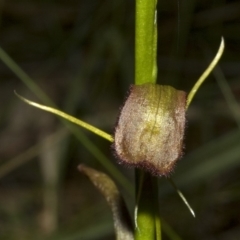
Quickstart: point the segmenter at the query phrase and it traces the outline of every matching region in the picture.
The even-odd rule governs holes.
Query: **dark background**
[[[134,14],[135,2],[131,0],[67,0],[28,0],[0,0],[0,46],[33,81],[26,83],[27,77],[20,74],[11,62],[6,64],[7,59],[1,49],[0,77],[0,240],[55,239],[65,240],[106,239],[114,239],[113,225],[111,213],[104,199],[86,178],[77,171],[78,163],[84,163],[95,168],[109,173],[100,161],[104,159],[104,154],[133,183],[133,170],[116,165],[108,142],[84,130],[76,129],[73,135],[60,120],[52,115],[26,105],[14,95],[14,90],[26,97],[42,103],[44,100],[34,88],[33,83],[37,84],[52,100],[61,109],[112,134],[118,113],[130,85],[134,80]],[[225,38],[226,48],[217,71],[209,77],[197,94],[189,109],[187,116],[188,121],[186,130],[184,156],[178,164],[172,177],[187,198],[196,213],[196,220],[191,216],[188,210],[165,178],[160,178],[160,210],[162,219],[163,239],[204,239],[237,240],[240,235],[240,175],[240,111],[239,104],[240,80],[240,1],[220,0],[201,0],[158,1],[158,84],[168,84],[188,92],[205,69],[219,47],[221,36]],[[133,214],[133,193],[129,193],[128,187],[118,184]],[[118,183],[119,178],[112,176]]]

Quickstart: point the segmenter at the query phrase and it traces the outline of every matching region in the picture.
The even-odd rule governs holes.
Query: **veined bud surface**
[[[175,89],[172,87],[148,83],[141,85],[132,85],[130,89],[130,93],[124,105],[121,110],[115,130],[114,141],[113,146],[120,163],[130,166],[141,168],[157,176],[168,175],[172,170],[177,160],[181,157],[182,153],[185,124],[186,100],[186,93]]]

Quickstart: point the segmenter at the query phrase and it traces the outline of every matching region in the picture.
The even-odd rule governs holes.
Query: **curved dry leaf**
[[[102,194],[104,196],[112,211],[114,223],[114,226],[116,234],[116,239],[119,240],[132,240],[134,239],[133,234],[133,229],[130,217],[128,212],[124,201],[115,184],[111,178],[107,175],[106,174],[88,167],[82,164],[78,166],[79,171],[85,174]]]

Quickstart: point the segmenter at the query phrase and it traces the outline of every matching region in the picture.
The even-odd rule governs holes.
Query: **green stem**
[[[156,83],[157,77],[157,63],[156,59],[157,53],[157,12],[156,10],[157,0],[136,0],[136,22],[135,45],[135,84],[138,85],[146,83]],[[136,188],[135,229],[135,240],[161,240],[161,228],[158,207],[158,188],[157,179],[152,177],[150,173],[145,173],[140,170],[136,170]]]
[[[153,195],[154,205],[153,203],[154,207],[154,211],[155,215],[154,214],[155,222],[155,235],[156,233],[155,239],[157,240],[161,240],[161,227],[160,214],[159,210],[158,193],[158,179],[156,177],[152,177],[153,194],[154,196]]]
[[[137,197],[136,201],[135,218],[135,240],[154,240],[155,238],[155,218],[154,203],[153,205],[154,200],[154,196],[153,185],[152,183],[150,174],[147,174],[137,169],[136,174],[136,181]]]
[[[136,170],[136,186],[137,192],[136,196],[135,217],[135,240],[161,240],[161,226],[159,213],[158,200],[158,181],[156,177],[151,176],[151,174],[144,172],[140,170]]]
[[[157,46],[157,15],[156,8],[157,0],[136,0],[136,21],[135,44],[135,84],[140,85],[138,84],[143,84],[147,82],[155,83],[157,76],[157,66],[156,62]]]

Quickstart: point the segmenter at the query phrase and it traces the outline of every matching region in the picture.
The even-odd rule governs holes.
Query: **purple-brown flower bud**
[[[170,86],[165,86],[148,83],[141,85],[135,85],[131,86],[130,93],[122,109],[116,126],[113,146],[117,155],[119,162],[127,165],[141,168],[150,172],[155,175],[168,175],[172,170],[177,160],[181,157],[184,134],[186,105],[186,93],[182,91],[177,90]]]

